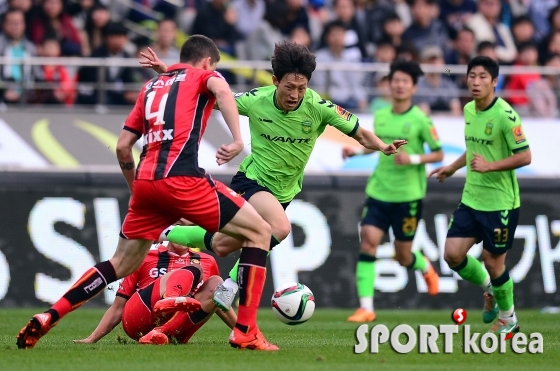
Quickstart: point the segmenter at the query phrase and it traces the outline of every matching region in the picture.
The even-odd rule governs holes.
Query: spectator
[[[436,8],[437,4],[436,0],[408,0],[412,10],[413,24],[403,33],[403,40],[410,42],[419,50],[427,46],[437,46],[443,50],[446,50],[448,46],[448,40],[447,31],[439,19],[436,18]]]
[[[390,64],[395,60],[397,55],[397,51],[394,45],[388,42],[381,41],[377,46],[374,57],[374,62],[379,63],[383,63]]]
[[[165,60],[173,61],[175,63],[179,60],[180,52],[175,46],[175,42],[177,34],[177,25],[173,19],[165,19],[158,23],[156,34],[156,38],[154,43],[151,48],[155,51],[160,59]]]
[[[319,92],[327,94],[334,103],[348,109],[365,109],[367,105],[367,95],[363,85],[364,77],[362,73],[352,71],[335,69],[330,71],[329,77],[326,71],[317,71],[314,73],[313,82]],[[325,26],[325,38],[328,46],[315,52],[317,63],[341,62],[358,63],[362,60],[360,50],[356,47],[347,48],[345,44],[346,25],[339,21],[332,21]]]
[[[553,12],[553,8],[558,7],[558,0],[532,0],[530,4],[528,14],[531,18],[535,27],[535,36],[538,42],[543,39],[550,34],[551,30],[549,19],[549,15]]]
[[[506,63],[510,63],[514,61],[517,52],[511,32],[507,26],[499,22],[499,18],[501,10],[501,5],[500,0],[479,0],[478,7],[479,12],[472,16],[466,25],[475,32],[476,42],[489,41],[496,44],[496,51],[500,61]]]
[[[288,11],[287,4],[281,1],[275,1],[268,6],[264,18],[250,36],[247,43],[247,55],[249,60],[265,60],[269,61],[274,51],[275,44],[283,40],[284,38],[281,30],[285,27]]]
[[[75,93],[74,80],[64,65],[61,59],[61,64],[37,66],[37,72],[35,76],[35,82],[51,83],[55,86],[51,88],[35,90],[33,102],[43,104],[61,104],[72,105]],[[61,47],[57,37],[53,35],[47,35],[41,44],[38,48],[38,54],[42,57],[57,58],[61,56]]]
[[[372,115],[378,110],[391,105],[392,103],[390,88],[389,80],[388,75],[384,74],[385,75],[380,75],[375,79],[377,80],[375,84],[376,87],[379,92],[375,98],[370,102],[369,108]]]
[[[8,9],[4,16],[2,24],[3,34],[0,34],[0,56],[10,58],[22,58],[35,56],[36,52],[34,45],[25,38],[25,26],[24,14],[21,10],[15,9]],[[25,77],[25,81],[32,81],[32,71],[30,66],[25,66],[23,72],[20,65],[6,65],[1,66],[0,80],[20,83]],[[14,103],[20,100],[22,92],[19,87],[15,88],[10,88],[0,92],[0,100],[10,103]]]
[[[418,55],[417,50],[414,45],[413,45],[409,43],[403,43],[402,45],[398,47],[396,51],[397,53],[395,60],[396,59],[402,59],[406,61],[418,61]]]
[[[309,48],[311,47],[311,39],[309,33],[302,27],[298,27],[292,31],[292,33],[290,36],[290,40],[295,43],[297,44],[304,45]]]
[[[288,13],[286,21],[284,25],[281,30],[283,35],[288,38],[289,36],[295,28],[302,27],[308,32],[310,32],[309,17],[303,2],[303,0],[272,0],[275,1],[285,1],[288,7]]]
[[[439,18],[447,27],[449,38],[454,39],[456,38],[458,33],[464,26],[471,16],[477,12],[476,2],[473,0],[440,0],[440,11]]]
[[[542,79],[540,74],[536,73],[524,73],[520,74],[515,74],[511,76],[506,88],[515,94],[516,92],[517,96],[512,96],[508,100],[515,110],[521,115],[530,115],[540,117],[551,117],[555,112],[557,103],[553,93],[550,87],[546,81]],[[515,64],[517,66],[521,66],[525,67],[536,66],[538,62],[538,50],[535,43],[527,42],[519,46],[519,55]],[[522,96],[517,95],[521,92]]]
[[[377,44],[383,37],[383,26],[385,19],[390,18],[388,17],[398,16],[395,7],[395,3],[390,0],[381,0],[376,2],[374,7],[367,13],[368,26],[366,29],[366,36],[365,34],[366,43],[371,44]]]
[[[550,26],[550,33],[540,41],[539,53],[541,62],[545,62],[544,61],[548,55],[548,47],[550,40],[555,33],[560,31],[560,5],[551,10],[548,18]]]
[[[37,8],[34,4],[33,0],[8,0],[8,9],[14,9],[21,10],[24,14],[26,29],[26,38],[30,40],[30,26],[32,22],[37,15]],[[2,11],[0,11],[0,15],[2,13],[6,14]]]
[[[497,56],[496,47],[492,42],[487,41],[483,41],[478,45],[477,50],[477,56],[484,56],[488,57],[497,62],[499,61]],[[496,87],[496,93],[502,90],[505,84],[505,75],[498,75],[498,79]]]
[[[132,68],[132,80],[140,86],[151,79],[157,76],[157,74],[154,70],[140,67]],[[149,55],[148,47],[150,46],[150,41],[146,38],[141,38],[135,42],[137,49],[135,57],[138,60],[142,59],[141,53],[147,54]],[[176,63],[177,59],[173,62]]]
[[[464,65],[468,64],[471,59],[475,53],[475,34],[470,28],[464,27],[457,33],[456,38],[453,42],[454,48],[446,53],[445,60],[445,64],[455,64]]]
[[[95,104],[120,105],[133,104],[138,96],[138,92],[124,89],[123,84],[134,83],[132,67],[123,67],[109,66],[105,72],[105,80],[106,88],[101,102],[98,102],[98,93],[94,87],[82,85],[78,87],[79,91],[77,102],[79,104]],[[121,23],[109,23],[105,29],[105,43],[93,52],[91,57],[98,58],[130,58],[130,55],[124,50],[129,40],[127,34],[127,30]],[[89,66],[80,68],[78,75],[78,79],[79,83],[94,83],[98,82],[98,68]]]
[[[545,58],[549,55],[556,54],[560,54],[560,31],[555,31],[550,35],[548,39],[547,48],[545,54]]]
[[[549,75],[548,74],[546,78],[555,96],[557,103],[556,117],[560,108],[560,54],[553,54],[549,55],[544,64],[547,67],[555,68],[558,72],[555,74]]]
[[[61,52],[63,56],[81,56],[81,40],[78,30],[74,27],[71,16],[64,12],[63,4],[62,0],[44,0],[42,4],[38,15],[31,26],[31,41],[38,45],[41,43],[46,34],[55,35],[59,40],[61,47]]]
[[[68,13],[72,18],[73,23],[77,30],[84,30],[86,21],[88,15],[95,5],[99,5],[99,0],[78,0],[80,1],[72,2],[68,3],[68,8],[67,6]]]
[[[389,42],[396,47],[399,47],[402,43],[402,37],[405,30],[404,25],[402,21],[396,14],[392,14],[385,19],[383,23],[383,36],[380,41]]]
[[[87,36],[87,44],[84,44],[84,56],[90,56],[92,51],[101,47],[104,41],[104,35],[105,29],[110,20],[110,14],[108,8],[102,5],[98,5],[93,7],[87,17],[85,25],[85,29]]]
[[[435,112],[450,112],[453,116],[458,116],[462,114],[462,110],[459,98],[459,90],[452,80],[440,73],[435,73],[431,72],[425,74],[425,76],[420,78],[417,85],[417,96],[416,101],[422,110],[428,114]],[[421,51],[421,62],[429,65],[442,67],[444,65],[443,52],[439,46],[428,46]]]
[[[528,42],[536,41],[534,35],[535,31],[534,26],[530,18],[526,16],[520,16],[513,20],[511,29],[514,40],[517,48],[521,44]]]
[[[242,16],[238,17],[235,26],[237,30],[242,36],[246,40],[260,23],[264,16],[266,8],[265,0],[233,0],[232,6],[235,10],[237,14]]]
[[[357,47],[360,51],[362,59],[364,59],[368,57],[367,51],[365,45],[364,34],[360,28],[357,20],[355,16],[355,9],[353,0],[334,0],[333,7],[334,5],[335,19],[344,24],[346,29],[345,39],[345,46],[348,48],[352,48]],[[326,42],[326,38],[323,39],[323,47]]]
[[[208,37],[214,41],[220,50],[224,51],[235,56],[235,44],[241,37],[234,26],[238,16],[233,7],[228,7],[228,0],[212,0],[201,6],[195,19],[192,30],[192,34],[200,34]]]
[[[179,29],[188,34],[191,34],[192,27],[196,18],[197,13],[197,9],[203,6],[206,0],[185,0],[183,8],[179,13],[177,18],[178,18]]]
[[[147,27],[154,29],[158,18],[153,17],[152,14],[157,14],[161,19],[174,18],[179,10],[178,6],[181,2],[170,1],[166,0],[132,0],[131,3],[136,3],[136,6],[131,6],[127,16],[129,20],[135,23],[140,23]],[[137,9],[139,7],[146,7],[151,12],[143,12]]]

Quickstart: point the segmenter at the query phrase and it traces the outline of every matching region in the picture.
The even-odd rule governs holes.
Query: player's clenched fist
[[[343,147],[342,154],[343,159],[345,159],[351,157],[352,157],[363,152],[363,149],[357,149],[353,147]]]
[[[399,148],[402,146],[407,144],[407,140],[394,140],[392,144],[385,146],[387,147],[382,148],[382,152],[386,155],[390,155],[395,154],[397,153]]]
[[[228,162],[236,156],[243,150],[244,146],[243,142],[234,142],[228,145],[222,145],[218,150],[216,154],[217,164],[222,165]]]

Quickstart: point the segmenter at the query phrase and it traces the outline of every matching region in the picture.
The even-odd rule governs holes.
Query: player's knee
[[[447,264],[451,267],[457,266],[458,265],[463,261],[464,257],[460,256],[458,253],[446,248],[444,252],[444,259]]]
[[[369,241],[363,239],[360,245],[360,252],[370,255],[374,256],[376,254],[377,246]]]
[[[290,220],[286,219],[279,223],[278,223],[272,226],[271,231],[272,229],[272,235],[274,235],[274,237],[280,241],[283,241],[290,234],[291,230],[291,225]]]
[[[270,243],[270,239],[272,234],[272,229],[270,225],[265,220],[261,218],[261,220],[256,223],[255,224],[255,230],[257,235],[259,239],[263,239],[266,241],[267,245]]]

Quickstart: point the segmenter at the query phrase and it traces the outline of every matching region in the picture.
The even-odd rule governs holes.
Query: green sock
[[[230,271],[229,273],[229,277],[234,281],[237,282],[238,274],[239,259],[238,259],[233,267]],[[267,256],[269,256],[270,255],[270,251],[269,251]]]
[[[424,256],[420,251],[416,251],[412,253],[413,255],[413,260],[412,265],[408,267],[414,270],[418,270],[422,272],[422,273],[426,273],[428,269],[428,263],[424,257]]]
[[[375,263],[376,257],[360,252],[356,268],[356,285],[359,298],[373,298],[374,294],[375,274]]]
[[[513,314],[514,310],[514,300],[513,287],[514,285],[512,280],[507,269],[503,273],[500,277],[492,280],[493,291],[496,302],[500,311],[500,317],[505,318],[509,317]]]
[[[468,254],[465,259],[462,263],[455,267],[450,267],[455,271],[465,280],[480,286],[484,283],[488,275],[487,271],[483,267],[481,263],[476,259]]]
[[[171,242],[186,246],[199,248],[204,250],[205,248],[204,238],[206,234],[206,230],[198,226],[174,226],[168,234],[167,239]]]

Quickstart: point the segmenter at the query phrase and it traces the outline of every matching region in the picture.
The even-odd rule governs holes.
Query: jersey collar
[[[484,112],[490,110],[495,104],[499,98],[500,97],[495,97],[491,103],[485,108],[479,111],[480,112]]]
[[[195,68],[191,65],[184,63],[177,63],[172,65],[167,68],[167,72],[169,72],[173,70],[190,69],[191,69]]]
[[[276,109],[280,111],[285,114],[298,110],[301,106],[305,97],[301,99],[298,105],[292,111],[288,111],[287,113],[277,105],[276,96],[277,88],[274,92],[273,97],[273,103]]]
[[[403,112],[399,113],[396,113],[392,110],[391,109],[392,114],[397,115],[403,115],[408,113],[414,108],[414,104],[412,104],[408,109]]]

